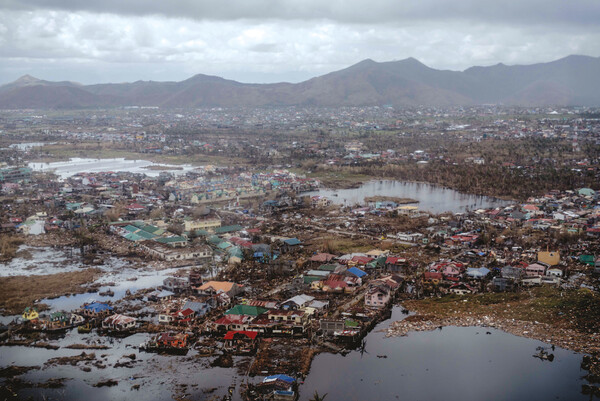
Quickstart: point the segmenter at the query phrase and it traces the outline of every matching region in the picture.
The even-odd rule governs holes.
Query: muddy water
[[[380,330],[389,326],[390,322],[403,318],[395,309],[392,319],[382,323],[367,336],[364,352],[356,351],[345,356],[326,354],[318,355],[313,362],[310,373],[301,389],[301,400],[309,400],[316,390],[321,394],[327,393],[327,401],[348,400],[432,400],[461,401],[490,399],[497,400],[589,400],[589,396],[581,395],[581,385],[588,383],[580,377],[586,373],[579,368],[583,356],[564,349],[552,351],[556,357],[552,363],[531,357],[536,351],[536,347],[546,345],[538,341],[515,336],[494,329],[475,327],[448,327],[432,332],[416,332],[400,338],[386,338]]]
[[[358,188],[334,190],[322,189],[316,191],[308,192],[302,195],[320,195],[328,197],[333,203],[343,205],[352,206],[356,204],[364,204],[365,197],[376,196],[383,196],[414,199],[419,201],[416,205],[421,210],[436,213],[441,213],[449,211],[454,213],[483,208],[491,208],[509,204],[504,201],[489,197],[466,194],[450,189],[429,184],[398,181],[383,180],[379,181],[370,181],[365,183]]]
[[[177,395],[186,395],[193,399],[202,400],[225,395],[236,374],[235,369],[215,368],[209,366],[209,359],[198,357],[193,350],[185,356],[165,356],[137,351],[137,346],[148,337],[144,334],[138,334],[122,339],[107,337],[99,337],[94,333],[83,335],[72,329],[64,338],[49,341],[62,347],[74,344],[79,344],[92,342],[110,347],[106,350],[79,350],[64,348],[57,350],[51,350],[23,347],[0,347],[0,369],[10,365],[23,366],[41,366],[40,370],[33,370],[18,377],[22,380],[34,384],[18,391],[19,400],[32,396],[34,400],[51,399],[79,400],[84,398],[89,401],[145,399],[149,400],[170,399]],[[51,358],[77,356],[83,352],[95,354],[95,359],[89,362],[81,361],[74,364],[46,364]],[[31,388],[37,384],[65,377],[64,387],[56,389]],[[94,387],[98,383],[110,379],[117,381],[115,386]],[[118,363],[128,363],[129,367],[114,367]],[[135,359],[131,361],[130,354],[135,354]]]

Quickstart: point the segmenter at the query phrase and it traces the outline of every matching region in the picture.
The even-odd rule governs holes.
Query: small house
[[[135,328],[137,322],[136,318],[131,317],[119,314],[115,314],[105,318],[102,322],[102,328],[113,331],[121,332],[128,331]]]

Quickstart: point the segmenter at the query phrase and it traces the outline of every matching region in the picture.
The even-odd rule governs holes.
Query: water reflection
[[[391,320],[381,324],[367,336],[368,352],[356,351],[344,356],[329,354],[321,354],[315,358],[310,373],[300,391],[302,400],[308,400],[315,391],[328,394],[327,400],[440,400],[457,401],[490,399],[499,400],[547,400],[551,399],[582,400],[590,398],[581,394],[581,386],[586,383],[580,376],[581,355],[559,348],[553,350],[554,358],[552,363],[532,357],[538,346],[544,346],[541,342],[508,334],[494,329],[448,327],[430,332],[415,332],[401,338],[385,338],[381,330],[389,325],[390,321],[402,319],[405,315],[397,307]]]
[[[465,194],[451,189],[424,183],[407,182],[401,181],[383,180],[379,181],[369,181],[358,188],[334,190],[322,189],[306,193],[303,195],[320,195],[328,197],[335,204],[350,206],[357,204],[364,204],[365,197],[374,196],[383,196],[405,198],[411,198],[419,201],[418,209],[435,213],[442,213],[448,211],[456,213],[483,208],[491,208],[505,205],[509,203],[492,197]]]

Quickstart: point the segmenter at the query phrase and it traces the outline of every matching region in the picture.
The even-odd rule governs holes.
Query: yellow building
[[[35,308],[26,307],[22,315],[22,318],[25,320],[34,320],[38,318],[39,316],[39,314]]]
[[[538,261],[547,264],[551,266],[558,265],[560,261],[560,256],[558,251],[554,252],[550,251],[541,251],[539,252],[538,253]]]
[[[221,218],[215,215],[213,216],[209,216],[205,218],[198,219],[192,220],[194,219],[184,220],[184,231],[189,232],[199,230],[210,230],[221,226]]]

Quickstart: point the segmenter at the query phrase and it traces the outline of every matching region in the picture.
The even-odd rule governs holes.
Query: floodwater
[[[333,190],[325,189],[305,193],[302,195],[321,195],[327,197],[335,204],[351,206],[365,203],[365,197],[376,196],[383,196],[415,199],[420,202],[415,205],[421,210],[436,213],[451,212],[456,213],[483,208],[493,208],[508,205],[509,202],[490,197],[460,193],[451,189],[425,183],[406,182],[400,181],[381,180],[379,181],[370,181],[363,184],[358,188]]]
[[[29,142],[27,143],[23,143],[13,144],[9,145],[9,148],[16,149],[22,151],[26,151],[31,149],[35,147],[42,147],[46,145],[51,145],[56,143],[54,142]]]
[[[0,369],[11,365],[20,366],[40,366],[40,370],[33,370],[18,377],[23,381],[33,383],[18,392],[18,399],[24,399],[30,397],[35,400],[57,399],[66,400],[79,400],[84,398],[89,401],[102,400],[129,400],[134,399],[167,400],[186,395],[192,399],[204,400],[216,395],[224,396],[236,375],[235,369],[209,367],[209,358],[200,358],[193,349],[185,356],[166,356],[137,351],[137,347],[149,337],[145,334],[136,334],[126,338],[100,337],[94,332],[87,334],[80,334],[74,329],[61,338],[48,341],[62,347],[57,350],[51,350],[18,346],[10,347],[0,347]],[[46,364],[51,358],[81,355],[82,352],[95,354],[95,359],[89,362],[83,361],[73,364]],[[84,350],[63,348],[69,345],[90,343],[109,346],[108,350]],[[64,387],[53,389],[32,388],[38,384],[65,377]],[[117,382],[114,386],[95,387],[98,383],[111,379]],[[128,366],[114,366],[125,362]],[[136,355],[133,361],[127,356]]]
[[[588,383],[582,378],[586,372],[580,369],[582,355],[558,348],[552,352],[556,358],[550,362],[531,357],[542,342],[511,335],[494,329],[475,327],[447,327],[433,332],[414,332],[405,337],[385,338],[383,331],[392,321],[402,319],[400,308],[395,308],[391,319],[378,325],[365,339],[365,348],[346,355],[320,354],[314,359],[310,373],[300,388],[300,400],[309,401],[316,390],[329,401],[356,400],[429,400],[464,401],[489,399],[498,400],[590,400],[581,393],[581,386]],[[42,367],[18,377],[22,380],[36,384],[52,378],[68,378],[61,389],[26,388],[19,391],[19,398],[76,400],[84,397],[89,400],[171,399],[178,395],[200,400],[221,399],[230,385],[236,385],[233,400],[239,400],[239,385],[247,379],[234,369],[210,367],[213,357],[200,357],[193,349],[185,356],[167,356],[138,352],[136,347],[148,338],[148,334],[136,334],[123,339],[79,333],[75,328],[62,337],[50,337],[46,341],[62,347],[58,351],[24,347],[0,347],[0,369],[12,365]],[[108,345],[108,350],[84,350],[97,356],[93,363],[80,362],[74,365],[43,366],[50,358],[80,355],[82,351],[64,348],[73,344]],[[93,387],[96,383],[112,378],[119,383],[112,387]],[[136,359],[127,367],[115,367],[116,363],[129,361],[132,353]],[[258,377],[249,381],[260,382],[262,378]],[[234,362],[239,364],[241,357],[235,357]]]
[[[48,163],[29,163],[29,167],[34,170],[43,171],[53,171],[63,179],[84,172],[88,173],[109,172],[121,172],[140,173],[151,177],[158,176],[160,172],[164,171],[177,175],[183,174],[196,168],[196,167],[189,165],[176,166],[163,164],[158,164],[145,160],[127,160],[123,158],[102,159],[80,158],[72,158],[68,161],[64,161]],[[177,167],[182,169],[176,169],[172,170],[167,168],[163,170],[148,169],[149,166]]]
[[[300,390],[300,400],[309,400],[316,390],[320,395],[327,393],[327,401],[370,400],[400,400],[405,401],[424,400],[464,401],[489,399],[498,400],[590,400],[589,396],[581,395],[581,386],[588,383],[581,377],[586,374],[580,367],[583,355],[559,348],[552,352],[556,358],[551,362],[532,357],[538,346],[549,346],[541,342],[512,335],[495,329],[476,327],[449,327],[429,332],[413,332],[404,337],[386,338],[381,330],[387,328],[392,321],[403,319],[399,309],[395,307],[392,319],[379,324],[365,339],[364,352],[355,351],[345,356],[330,354],[320,354],[314,360],[310,372]]]
[[[76,271],[82,268],[89,267],[83,264],[79,255],[79,251],[75,249],[67,248],[35,247],[26,245],[20,245],[15,258],[8,262],[0,263],[0,277],[11,276],[38,275],[44,275]],[[113,257],[109,257],[104,265],[99,267],[108,270],[114,270],[125,266],[127,261]]]

